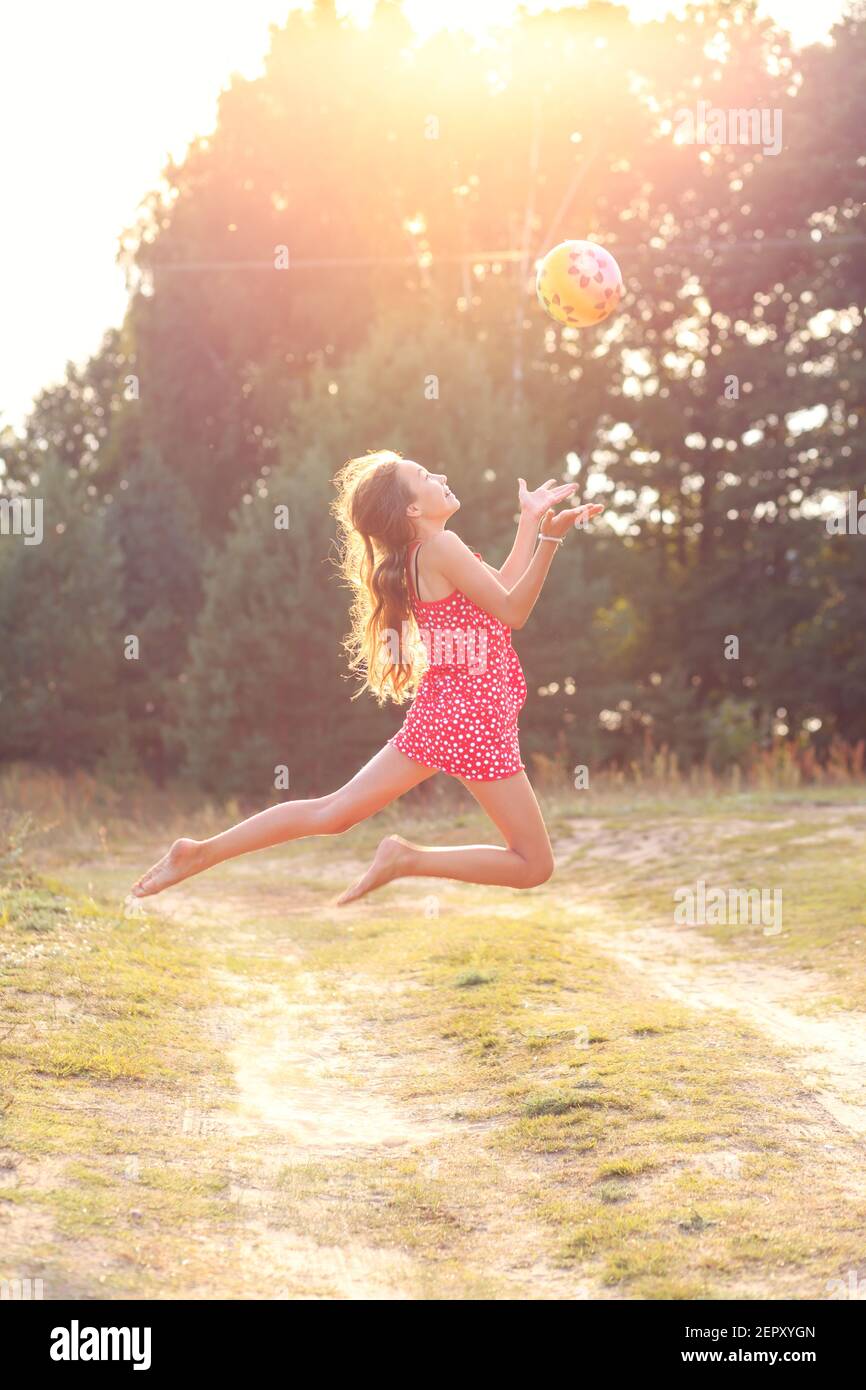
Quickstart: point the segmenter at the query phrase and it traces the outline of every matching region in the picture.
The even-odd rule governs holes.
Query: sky
[[[3,193],[0,240],[0,424],[20,429],[36,391],[62,379],[68,361],[83,362],[98,348],[105,330],[123,320],[127,295],[116,259],[118,236],[136,220],[138,203],[156,185],[169,156],[181,161],[192,138],[215,128],[218,95],[234,71],[253,78],[261,71],[271,23],[282,24],[289,9],[307,7],[278,0],[151,0],[146,7],[130,7],[113,0],[29,0],[0,8],[0,51],[3,55],[0,107],[0,187]],[[483,32],[485,25],[506,22],[516,6],[507,0],[404,0],[404,11],[421,36],[448,23]],[[844,0],[762,0],[762,9],[787,26],[798,44],[823,40],[844,8]],[[640,20],[680,7],[661,0],[629,0],[632,13]],[[337,9],[365,23],[373,0],[338,0]],[[559,8],[557,1],[527,2],[526,9]]]

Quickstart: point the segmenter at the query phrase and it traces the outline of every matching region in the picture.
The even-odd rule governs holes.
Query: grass
[[[854,852],[866,796],[851,787],[844,794],[751,792],[724,801],[647,793],[550,803],[560,871],[543,889],[524,895],[446,883],[396,884],[348,915],[327,908],[351,858],[363,859],[390,828],[433,843],[490,838],[473,807],[439,822],[393,809],[335,844],[317,840],[225,866],[164,900],[166,915],[123,916],[116,904],[132,873],[171,835],[158,831],[143,852],[134,826],[121,822],[87,848],[78,835],[45,837],[0,880],[0,1212],[10,1218],[0,1277],[43,1277],[48,1297],[363,1297],[464,1298],[573,1297],[576,1286],[602,1297],[665,1299],[823,1297],[827,1283],[858,1267],[866,1199],[857,1141],[822,1112],[798,1072],[764,1034],[735,1014],[670,1001],[590,943],[589,934],[671,923],[673,888],[698,879],[731,886],[782,886],[784,931],[768,937],[747,924],[696,928],[735,961],[820,970],[833,987],[808,1007],[863,1007],[863,875]],[[247,1037],[253,1071],[268,1059],[268,1042],[295,1028],[303,1048],[266,1096],[273,1102],[307,1084],[311,1115],[367,1098],[347,1116],[374,1136],[369,1143],[292,1141],[240,1105],[233,1039]],[[376,1119],[405,1129],[410,1140],[394,1149],[374,1138]],[[665,837],[649,859],[634,854],[663,825]]]
[[[817,971],[828,978],[833,989],[824,993],[824,1001],[853,1009],[866,1009],[866,974],[861,967],[866,936],[866,861],[860,851],[866,800],[848,791],[846,802],[832,805],[831,819],[819,801],[764,800],[759,807],[730,804],[703,816],[663,819],[683,833],[682,843],[611,882],[619,850],[657,832],[658,821],[636,816],[623,829],[605,816],[611,831],[609,859],[587,859],[581,847],[572,848],[564,866],[566,873],[578,873],[588,895],[601,890],[624,926],[671,923],[676,890],[704,880],[708,887],[781,891],[782,929],[778,935],[765,933],[760,924],[744,920],[694,927],[696,932],[724,945],[733,956]],[[746,829],[737,828],[744,814],[754,823]]]
[[[0,1039],[0,1142],[20,1176],[18,1186],[0,1188],[0,1198],[49,1213],[58,1238],[98,1237],[117,1250],[125,1245],[130,1198],[129,1155],[149,1151],[161,1156],[180,1148],[169,1117],[180,1095],[202,1077],[226,1077],[225,1060],[198,1023],[216,998],[203,957],[156,918],[125,919],[117,910],[90,897],[62,891],[56,880],[21,873],[5,876],[1,884],[0,979],[4,1003]],[[186,1171],[158,1208],[167,1246],[183,1247],[179,1228],[189,1216],[197,1186]],[[78,1279],[75,1269],[55,1269],[55,1245],[50,1243],[54,1296],[69,1288],[87,1296],[97,1293],[95,1278]],[[137,1179],[135,1200],[140,1206],[148,1181],[144,1172]],[[133,1274],[124,1292],[140,1291],[140,1282]]]
[[[410,1035],[398,1002],[376,1021],[381,1037],[391,1037],[406,1057],[436,1034],[459,1047],[460,1084],[483,1101],[465,1114],[499,1121],[487,1147],[509,1159],[550,1159],[540,1171],[533,1207],[555,1235],[559,1259],[590,1266],[602,1283],[632,1297],[725,1297],[751,1279],[755,1249],[768,1255],[767,1296],[787,1272],[832,1278],[838,1263],[857,1259],[857,1237],[832,1171],[813,1172],[809,1143],[795,1136],[804,1122],[801,1085],[779,1066],[763,1039],[725,1015],[697,1018],[687,1010],[634,997],[634,982],[587,952],[574,931],[557,930],[549,906],[508,930],[474,920],[467,942],[465,920],[453,922],[450,949],[432,951],[404,919],[398,943],[382,933],[366,942],[364,970],[385,980],[396,970],[423,983],[423,994],[414,996]],[[499,961],[500,983],[458,1001],[449,967],[458,950]],[[719,1177],[699,1171],[702,1158],[719,1153],[737,1155],[736,1178],[722,1178],[729,1195],[719,1201]],[[809,1211],[819,1216],[820,1244],[807,1258],[803,1252]],[[446,1094],[427,1073],[422,1087],[406,1082],[405,1098]],[[542,958],[558,984],[540,989],[533,984]],[[348,949],[340,946],[328,954],[332,970]],[[572,1031],[583,1027],[588,1043],[576,1048]],[[542,1059],[536,1037],[546,1029]],[[625,1208],[613,1221],[612,1200]],[[527,1025],[537,1033],[527,1046]],[[612,1178],[627,1180],[614,1192]]]

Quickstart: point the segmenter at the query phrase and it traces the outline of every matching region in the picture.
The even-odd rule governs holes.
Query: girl
[[[453,848],[417,846],[395,834],[384,838],[368,871],[337,900],[344,905],[397,878],[436,877],[525,889],[544,883],[555,869],[549,838],[519,752],[517,718],[526,696],[526,682],[510,640],[510,629],[523,628],[539,596],[553,558],[567,533],[603,510],[597,503],[553,513],[553,507],[575,492],[573,485],[555,486],[553,478],[533,492],[519,479],[520,519],[512,551],[499,571],[490,567],[445,526],[461,506],[442,475],[387,450],[350,460],[335,478],[339,494],[333,508],[340,529],[342,573],[354,592],[351,632],[345,643],[350,665],[380,702],[414,699],[401,730],[344,786],[325,796],[275,805],[207,840],[180,839],[133,887],[135,897],[149,896],[229,858],[303,837],[343,833],[441,770],[462,781],[500,831],[508,847],[476,845]]]

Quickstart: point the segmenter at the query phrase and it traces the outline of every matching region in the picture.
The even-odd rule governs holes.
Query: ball
[[[599,245],[583,240],[569,240],[561,243],[550,250],[538,265],[536,286],[539,303],[556,322],[573,327],[585,327],[602,322],[619,304],[625,292],[621,271],[614,257]]]

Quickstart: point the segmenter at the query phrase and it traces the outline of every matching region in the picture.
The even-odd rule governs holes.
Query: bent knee
[[[520,886],[525,889],[541,886],[551,878],[555,870],[556,865],[552,853],[526,860],[526,866]]]

